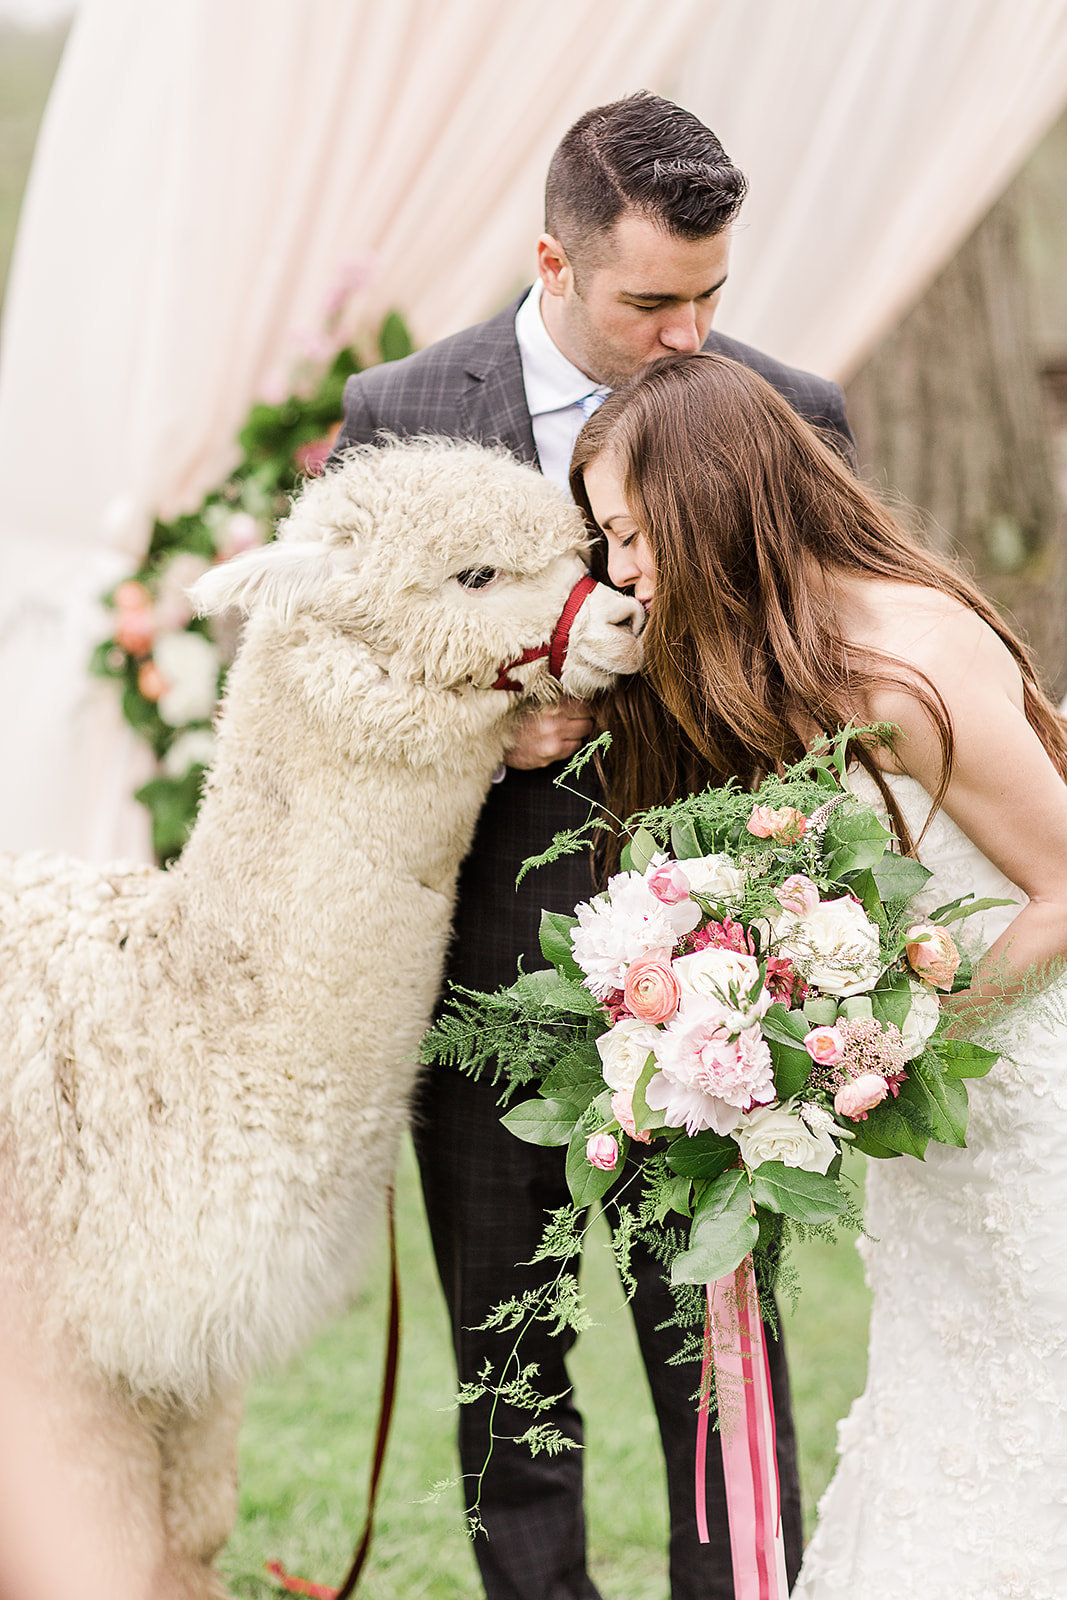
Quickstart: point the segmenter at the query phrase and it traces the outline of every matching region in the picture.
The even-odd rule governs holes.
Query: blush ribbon
[[[756,1291],[751,1255],[734,1272],[707,1285],[707,1306],[696,1447],[696,1515],[699,1540],[707,1544],[706,1456],[710,1391],[714,1379],[718,1411],[736,1600],[787,1600],[788,1592],[782,1534],[774,1420],[765,1337]]]

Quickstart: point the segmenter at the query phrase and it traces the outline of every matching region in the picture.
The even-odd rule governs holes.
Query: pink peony
[[[652,893],[663,903],[673,905],[690,898],[690,884],[684,873],[677,863],[669,862],[658,868],[648,876],[647,882]]]
[[[680,987],[671,967],[668,952],[653,952],[647,957],[634,962],[627,971],[623,991],[624,1003],[634,1017],[651,1024],[665,1023],[676,1012],[680,997]]]
[[[780,843],[796,843],[808,828],[808,818],[795,808],[789,806],[778,809],[766,806],[755,806],[752,811],[746,825],[748,831],[756,837],[771,838]]]
[[[613,1135],[605,1132],[590,1134],[586,1144],[586,1158],[591,1165],[601,1170],[608,1171],[614,1170],[618,1162],[619,1154],[619,1146]]]
[[[833,1065],[841,1059],[844,1051],[844,1040],[840,1031],[835,1025],[814,1027],[805,1037],[803,1043],[812,1060],[823,1066]]]
[[[649,1131],[637,1131],[632,1106],[632,1092],[621,1089],[613,1093],[611,1101],[612,1112],[622,1129],[633,1139],[646,1144],[651,1142],[651,1135]]]
[[[788,911],[799,917],[803,917],[819,903],[819,891],[815,884],[803,874],[790,874],[774,893],[775,898],[784,910]]]
[[[908,929],[906,951],[908,962],[917,975],[937,988],[947,990],[951,989],[961,958],[960,952],[951,936],[941,927],[933,923],[924,921]]]
[[[844,1083],[834,1094],[834,1108],[837,1113],[852,1120],[866,1120],[868,1112],[886,1098],[890,1088],[885,1077],[876,1072],[867,1072]]]

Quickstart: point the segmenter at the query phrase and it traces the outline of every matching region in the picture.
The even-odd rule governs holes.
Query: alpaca
[[[531,702],[592,693],[639,667],[642,607],[592,580],[565,642],[556,622],[582,599],[586,537],[578,509],[535,471],[484,447],[423,438],[358,449],[302,491],[273,544],[212,569],[192,591],[203,613],[238,606],[248,617],[219,718],[217,755],[196,826],[181,859],[165,873],[124,864],[100,870],[55,856],[0,859],[0,1179],[8,1222],[0,1252],[0,1290],[20,1308],[0,1353],[28,1393],[41,1392],[57,1472],[78,1449],[86,1459],[68,1509],[93,1530],[79,1594],[129,1600],[204,1600],[224,1593],[211,1562],[232,1527],[240,1385],[250,1369],[285,1356],[351,1295],[391,1172],[447,942],[456,874],[518,713]],[[64,1588],[22,1589],[6,1571],[0,1535],[0,1593],[35,1600]],[[103,1541],[113,1502],[129,1549],[121,1560]],[[0,1472],[0,1497],[21,1491]]]

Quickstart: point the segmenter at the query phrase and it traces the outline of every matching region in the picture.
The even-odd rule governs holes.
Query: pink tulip
[[[649,890],[663,903],[671,905],[677,904],[690,897],[690,887],[689,882],[681,868],[675,862],[663,865],[648,877]]]
[[[791,874],[774,893],[775,898],[784,910],[788,911],[799,917],[803,917],[817,906],[820,898],[817,886],[803,874]]]

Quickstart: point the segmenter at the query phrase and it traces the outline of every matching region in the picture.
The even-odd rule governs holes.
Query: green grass
[[[278,1592],[263,1572],[264,1560],[278,1557],[291,1571],[319,1582],[340,1582],[361,1525],[381,1370],[386,1308],[384,1251],[355,1306],[282,1374],[252,1386],[242,1438],[241,1520],[220,1563],[236,1595],[256,1600]],[[399,1177],[398,1214],[404,1329],[396,1418],[380,1499],[374,1547],[361,1590],[367,1600],[470,1600],[480,1590],[454,1487],[430,1503],[423,1498],[434,1483],[454,1476],[451,1349],[410,1153],[405,1153]],[[608,1250],[594,1247],[588,1249],[583,1279],[598,1323],[581,1338],[571,1364],[587,1425],[586,1475],[591,1567],[604,1594],[632,1600],[666,1600],[666,1494],[657,1433],[629,1316],[622,1302]],[[785,1310],[809,1529],[815,1502],[832,1471],[836,1423],[864,1381],[867,1301],[856,1251],[847,1237],[841,1245],[808,1244],[797,1257],[803,1288],[795,1314]]]

